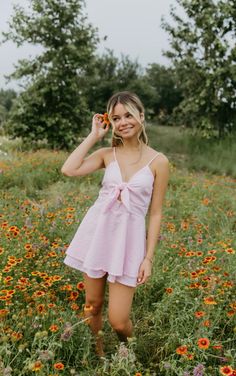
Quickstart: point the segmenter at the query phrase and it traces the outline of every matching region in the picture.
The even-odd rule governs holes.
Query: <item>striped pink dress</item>
[[[147,165],[140,169],[126,182],[122,181],[122,176],[116,156],[115,148],[113,148],[114,160],[106,167],[98,197],[94,203],[88,210],[77,230],[69,246],[66,251],[65,264],[86,273],[89,276],[93,278],[100,278],[107,273],[107,280],[110,282],[118,282],[130,286],[136,286],[139,268],[146,254],[146,234],[145,219],[151,199],[153,187],[154,177],[149,165],[160,153],[158,153],[151,159]]]

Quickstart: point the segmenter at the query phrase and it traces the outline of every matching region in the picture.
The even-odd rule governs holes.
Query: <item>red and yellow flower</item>
[[[176,353],[180,355],[184,355],[187,354],[188,350],[187,346],[185,345],[181,345],[183,346],[179,346],[176,350]]]
[[[233,370],[230,366],[222,366],[224,367],[220,367],[220,374],[223,375],[228,375],[230,376],[232,374]]]
[[[198,347],[201,349],[208,349],[210,345],[210,342],[208,338],[200,338],[198,341]]]
[[[105,125],[110,125],[110,121],[108,117],[108,113],[106,111],[104,114],[100,115],[100,117],[103,123],[107,124]]]

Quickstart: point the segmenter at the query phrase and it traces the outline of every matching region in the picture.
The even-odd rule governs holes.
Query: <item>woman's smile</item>
[[[134,127],[132,126],[128,127],[127,127],[123,129],[118,130],[123,133],[123,132],[127,132]]]

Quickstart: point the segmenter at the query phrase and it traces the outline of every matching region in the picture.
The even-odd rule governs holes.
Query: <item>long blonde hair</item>
[[[144,107],[141,101],[136,94],[128,91],[124,91],[122,92],[118,92],[113,95],[108,101],[107,106],[107,111],[109,119],[112,125],[113,125],[112,115],[115,107],[118,103],[124,105],[129,112],[131,113],[141,126],[141,129],[138,135],[138,141],[141,145],[141,141],[148,145],[148,138],[145,129],[145,121],[140,122],[140,113],[145,113]],[[118,146],[124,143],[122,137],[117,135],[114,130],[114,125],[112,128],[112,147]]]

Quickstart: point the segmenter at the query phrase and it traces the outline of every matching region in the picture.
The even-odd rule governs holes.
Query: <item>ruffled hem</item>
[[[85,273],[90,277],[93,278],[101,278],[106,274],[108,274],[107,280],[113,283],[118,282],[125,285],[132,287],[136,287],[137,285],[137,279],[136,277],[132,277],[125,275],[119,276],[112,274],[109,273],[109,271],[103,270],[95,270],[84,267],[83,262],[68,255],[67,254],[65,258],[63,261],[66,265]]]

